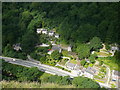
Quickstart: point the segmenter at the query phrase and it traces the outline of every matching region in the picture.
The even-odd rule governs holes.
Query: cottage
[[[54,31],[50,31],[48,34],[49,36],[53,36],[54,35]]]
[[[47,44],[42,43],[42,44],[38,46],[42,47],[49,47],[49,45]]]
[[[71,46],[68,46],[68,51],[72,51]]]
[[[22,50],[21,46],[20,48],[20,43],[15,44],[13,45],[13,49],[17,51]]]
[[[55,34],[55,38],[59,38],[59,34]]]
[[[92,72],[87,70],[87,71],[84,72],[84,76],[89,78],[93,79],[94,76]]]
[[[37,31],[38,35],[40,32],[41,34],[43,29],[42,28],[38,28]]]
[[[112,46],[111,49],[112,51],[116,51],[117,50],[118,52],[119,48],[116,46]]]
[[[84,75],[84,76],[89,78],[93,79],[94,75],[96,75],[98,73],[97,70],[93,69],[95,68],[89,67],[85,70]]]
[[[45,30],[42,30],[42,34],[47,34],[47,29],[43,29]]]
[[[69,69],[73,70],[76,65],[77,64],[70,63],[70,62],[66,64],[66,67]]]
[[[48,54],[51,55],[54,50],[49,50]]]
[[[58,50],[60,54],[62,51],[62,50],[60,46],[58,45],[53,45],[52,49],[53,51]]]
[[[112,70],[112,80],[115,81],[116,81],[120,79],[120,72],[115,70]]]

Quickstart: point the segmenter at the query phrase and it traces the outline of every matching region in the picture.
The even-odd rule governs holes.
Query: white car
[[[14,58],[13,61],[16,61]]]

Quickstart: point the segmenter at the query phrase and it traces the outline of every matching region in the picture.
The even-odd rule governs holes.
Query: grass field
[[[64,66],[65,64],[68,60],[66,59],[62,59],[60,63],[59,61],[59,64]]]
[[[102,52],[101,52],[94,52],[99,56],[107,57],[113,54],[110,53]]]
[[[72,60],[74,59],[70,60],[70,63],[77,64],[77,60]]]
[[[114,57],[113,59],[105,58],[99,58],[96,60],[103,61],[103,63],[109,66],[111,70],[115,70],[120,71],[120,67],[119,69],[120,65],[120,64],[115,62]]]
[[[75,86],[71,85],[62,85],[51,83],[42,83],[42,84],[35,82],[24,82],[10,81],[1,81],[0,84],[2,87],[3,88],[75,88]]]

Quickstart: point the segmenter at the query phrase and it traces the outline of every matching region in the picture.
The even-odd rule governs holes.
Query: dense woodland
[[[95,63],[95,60],[96,56],[94,55],[90,55],[91,51],[96,50],[94,51],[98,51],[102,46],[101,42],[105,43],[107,45],[114,43],[116,43],[120,44],[120,25],[119,18],[120,12],[119,14],[120,3],[72,3],[74,2],[69,3],[65,2],[57,3],[47,3],[49,2],[43,3],[34,3],[36,2],[27,3],[23,2],[19,3],[14,2],[12,3],[6,3],[6,2],[2,4],[2,51],[4,56],[14,57],[17,58],[26,59],[26,55],[29,54],[34,58],[36,59],[40,59],[41,62],[47,62],[44,60],[47,60],[45,56],[41,56],[36,54],[35,51],[37,52],[41,52],[46,53],[48,49],[48,48],[43,49],[42,47],[36,50],[35,46],[38,44],[45,43],[49,42],[42,36],[37,34],[36,31],[37,28],[45,28],[49,30],[53,29],[57,30],[55,31],[60,34],[60,42],[64,44],[68,44],[74,46],[73,51],[77,52],[78,55],[80,59],[88,58],[92,58],[92,59],[91,63]],[[28,81],[36,81],[41,82],[41,79],[37,79],[44,73],[40,72],[38,74],[38,69],[36,68],[30,68],[30,69],[23,67],[15,65],[10,64],[3,61],[3,79],[7,80]],[[83,88],[100,88],[98,87],[100,86],[90,79],[82,77],[78,77],[73,80],[68,79],[69,77],[50,76],[52,77],[46,77],[43,81],[47,82],[60,84],[67,85],[75,85],[76,87]],[[14,51],[12,45],[16,43],[20,43],[22,48],[22,51]],[[115,55],[112,59],[116,63],[120,63],[119,53],[117,51]],[[61,55],[58,54],[58,52],[55,52],[51,55],[53,59],[59,59]],[[84,60],[80,63],[84,66],[85,62]]]
[[[17,3],[13,2],[15,3],[3,3],[2,12],[3,10],[2,17],[2,21],[3,35],[3,49],[8,43],[11,45],[18,42],[21,42],[25,52],[30,52],[29,49],[33,49],[34,48],[30,48],[36,43],[40,41],[37,35],[36,34],[36,28],[41,27],[39,28],[43,28],[56,29],[57,31],[61,36],[61,40],[65,43],[75,45],[73,44],[87,42],[95,36],[99,37],[103,42],[108,43],[116,43],[120,44],[120,29],[119,31],[120,22],[118,21],[120,4],[118,3],[34,3],[36,2],[28,3]]]

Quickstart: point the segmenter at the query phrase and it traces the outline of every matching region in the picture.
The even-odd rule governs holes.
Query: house
[[[54,50],[49,50],[48,53],[50,56]]]
[[[93,79],[94,76],[92,72],[87,70],[87,71],[84,72],[84,76],[89,78]]]
[[[42,43],[42,44],[38,46],[42,47],[49,47],[49,45],[47,44]]]
[[[84,71],[84,76],[89,78],[93,79],[94,75],[97,75],[98,74],[97,70],[93,69],[95,68],[89,67]]]
[[[85,59],[87,63],[90,63],[90,60],[89,59]]]
[[[45,30],[42,30],[42,34],[47,34],[47,29],[43,29]]]
[[[37,33],[39,33],[37,34],[42,33],[43,28],[37,28]]]
[[[38,34],[42,33],[43,34],[47,34],[47,29],[41,28],[37,28],[37,32]]]
[[[55,35],[54,34],[54,31],[49,31],[48,35],[51,36]]]
[[[115,70],[112,70],[112,80],[114,81],[118,81],[120,78],[120,72]]]
[[[13,45],[13,49],[17,51],[22,50],[22,49],[20,45],[20,43],[15,44]]]
[[[118,52],[119,48],[116,46],[112,46],[111,49],[112,51],[116,51],[117,50]]]
[[[59,38],[59,34],[55,34],[55,38]]]
[[[69,69],[73,70],[76,65],[77,64],[70,63],[70,62],[66,64],[66,67]]]
[[[49,42],[53,45],[57,45],[55,43],[55,41],[51,41]]]
[[[71,46],[68,46],[68,51],[72,51]]]
[[[53,51],[58,50],[60,54],[62,51],[62,50],[60,46],[58,45],[53,45],[52,49]]]

